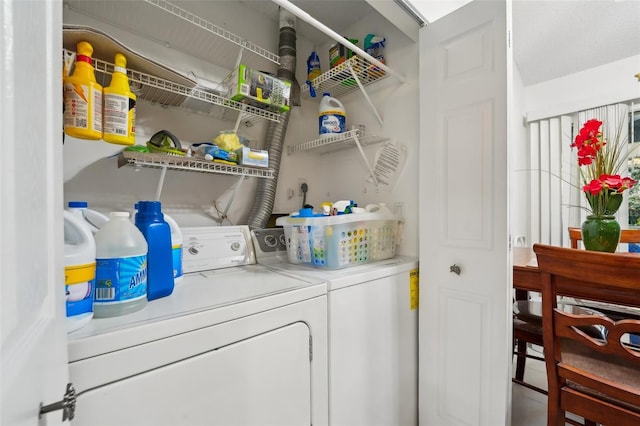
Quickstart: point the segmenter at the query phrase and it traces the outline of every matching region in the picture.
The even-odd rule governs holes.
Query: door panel
[[[62,130],[61,49],[62,3],[58,1],[21,1],[9,0],[0,2],[0,19],[2,23],[0,79],[0,124],[2,144],[0,160],[0,230],[2,249],[0,268],[1,355],[0,370],[1,381],[0,424],[38,424],[39,403],[48,404],[62,399],[68,379],[65,322],[64,265],[63,261]],[[58,411],[45,417],[48,424],[61,424],[62,413]]]
[[[511,81],[511,51],[509,46],[510,2],[476,0],[421,30],[420,37],[421,115],[420,178],[420,264],[421,282],[419,323],[420,335],[420,366],[419,400],[420,425],[479,425],[508,424],[510,420],[510,268],[509,261],[507,129]]]
[[[125,425],[311,425],[311,362],[309,358],[309,328],[303,322],[298,322],[257,336],[247,338],[165,366],[158,368],[82,393],[78,399],[78,409],[73,425],[113,424]],[[125,351],[117,362],[126,363],[132,351]]]
[[[417,311],[411,309],[409,271],[331,291],[329,295],[329,315],[330,349],[329,353],[330,389],[330,424],[340,426],[415,425],[417,421]]]

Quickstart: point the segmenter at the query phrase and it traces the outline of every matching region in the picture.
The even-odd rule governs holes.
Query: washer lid
[[[93,319],[86,326],[75,332],[68,335],[70,362],[154,341],[160,339],[229,321],[318,297],[326,295],[326,284],[319,279],[288,276],[260,265],[247,266],[212,270],[200,273],[185,274],[183,280],[176,284],[173,293],[169,296],[151,301],[142,310],[129,314],[111,318]]]
[[[396,257],[365,264],[334,270],[330,269],[318,268],[311,266],[290,263],[287,261],[273,262],[273,261],[263,263],[265,266],[294,277],[312,279],[321,279],[327,281],[328,291],[363,283],[401,273],[407,272],[418,267],[418,259],[412,257],[396,256]]]

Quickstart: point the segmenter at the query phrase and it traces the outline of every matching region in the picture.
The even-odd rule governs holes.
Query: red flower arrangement
[[[584,184],[582,188],[594,215],[613,215],[619,208],[622,202],[622,193],[626,190],[632,188],[637,182],[629,177],[621,177],[619,173],[627,160],[624,147],[620,142],[621,129],[619,127],[615,143],[608,144],[600,129],[602,122],[591,118],[584,124],[571,147],[576,147],[581,176]]]

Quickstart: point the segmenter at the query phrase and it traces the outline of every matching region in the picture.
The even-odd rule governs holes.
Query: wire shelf
[[[347,61],[322,74],[313,80],[312,84],[315,90],[317,99],[321,99],[322,93],[329,92],[334,97],[340,97],[350,93],[355,90],[359,90],[359,86],[353,76],[354,72],[362,85],[366,86],[387,77],[387,73],[366,60],[358,56],[354,56]],[[302,89],[302,93],[305,98],[310,98],[310,92],[309,87],[306,83]]]
[[[235,64],[239,49],[252,54],[245,55],[251,67],[261,69],[270,64],[279,64],[280,56],[252,43],[240,36],[224,29],[205,18],[197,15],[197,11],[205,9],[215,10],[214,2],[208,2],[211,6],[202,6],[205,2],[178,0],[173,3],[163,0],[130,0],[126,1],[104,0],[64,0],[65,7],[73,11],[112,25],[135,34],[140,34],[143,28],[144,37],[208,62],[214,57],[216,62],[220,66]],[[193,10],[188,12],[184,7],[188,7]]]
[[[365,146],[370,145],[388,140],[389,138],[372,135],[368,135],[359,129],[354,129],[343,133],[320,138],[296,145],[291,145],[287,146],[287,154],[291,155],[298,152],[311,151],[311,150],[322,153],[332,152],[337,150],[354,148],[356,136],[361,146]]]
[[[194,172],[212,173],[264,178],[274,178],[274,173],[272,169],[266,168],[258,168],[236,165],[223,164],[191,157],[175,156],[153,153],[143,153],[132,151],[123,151],[118,158],[118,168],[127,165],[134,167],[161,168]]]
[[[236,35],[204,19],[197,16],[190,12],[164,0],[144,0],[145,2],[186,21],[193,25],[219,37],[260,56],[276,64],[280,65],[280,60],[279,56]]]
[[[185,97],[196,99],[217,106],[230,109],[275,122],[279,122],[281,113],[255,107],[228,99],[209,91],[203,90],[196,87],[190,87],[135,70],[127,69],[127,73],[133,93],[138,94],[143,99],[169,106],[181,105]],[[92,58],[96,73],[111,75],[114,71],[114,64],[97,58]],[[64,49],[65,54],[73,54],[74,52]]]

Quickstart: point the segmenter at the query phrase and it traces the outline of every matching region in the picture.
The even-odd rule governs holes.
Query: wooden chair
[[[548,395],[548,425],[580,424],[564,417],[566,411],[587,419],[586,424],[596,423],[619,426],[640,424],[640,348],[625,342],[630,333],[640,333],[640,320],[628,319],[617,321],[602,315],[576,315],[568,314],[557,308],[558,296],[566,296],[598,302],[611,303],[621,306],[640,307],[640,255],[624,253],[603,253],[535,244],[533,248],[538,260],[538,266],[541,272],[543,337],[549,390]],[[587,326],[604,327],[608,333],[605,339],[591,337],[582,330]]]
[[[533,344],[543,348],[541,312],[541,303],[521,299],[514,303],[513,333],[514,347],[514,354],[516,357],[516,367],[515,374],[511,381],[533,390],[546,395],[547,391],[530,383],[524,381],[525,366],[527,358],[544,361],[543,357],[537,356],[527,352],[528,344]]]
[[[625,229],[621,231],[620,243],[640,243],[640,229]],[[578,249],[578,242],[582,240],[581,228],[569,227],[569,235],[571,243],[571,248]]]
[[[512,381],[526,387],[544,394],[548,394],[545,390],[525,382],[524,377],[525,367],[527,358],[535,359],[544,361],[544,358],[527,353],[527,345],[531,344],[543,347],[544,345],[542,334],[542,323],[541,318],[537,317],[537,313],[541,311],[541,303],[535,302],[525,301],[522,296],[517,296],[514,306],[513,335],[515,349],[513,354],[517,357],[515,375]],[[626,229],[621,231],[620,243],[640,243],[640,229]],[[572,248],[578,249],[578,242],[582,240],[582,236],[580,228],[570,227],[568,229]]]

